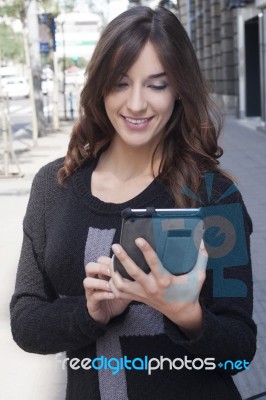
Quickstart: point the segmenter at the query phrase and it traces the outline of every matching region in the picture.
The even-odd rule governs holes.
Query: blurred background
[[[152,7],[162,5],[174,12],[185,26],[195,48],[204,74],[211,83],[211,91],[215,99],[225,112],[241,118],[253,118],[259,128],[264,128],[266,116],[266,88],[265,31],[266,0],[161,0],[25,0],[0,0],[0,56],[1,74],[0,94],[2,106],[15,118],[17,104],[32,112],[25,122],[10,121],[19,129],[30,123],[34,140],[41,136],[45,135],[47,127],[59,128],[60,119],[74,119],[78,111],[78,98],[84,79],[84,72],[102,30],[109,21],[124,10],[140,4]],[[21,101],[16,101],[19,96]]]
[[[266,399],[266,272],[265,268],[266,230],[265,208],[266,136],[266,0],[68,0],[0,0],[0,235],[0,282],[1,286],[0,317],[0,371],[1,377],[0,400],[63,400],[65,396],[65,373],[60,364],[65,354],[46,356],[25,353],[13,342],[10,330],[9,315],[9,304],[14,288],[15,277],[22,239],[22,223],[33,177],[41,166],[65,154],[72,128],[79,114],[79,96],[84,83],[84,73],[102,30],[117,15],[129,8],[139,5],[154,7],[161,5],[174,12],[184,25],[196,51],[202,71],[209,82],[212,96],[223,112],[225,119],[223,135],[220,140],[225,153],[221,161],[222,166],[238,178],[239,185],[254,224],[251,246],[252,250],[254,286],[254,318],[258,326],[258,351],[249,371],[242,372],[234,378],[244,399]]]

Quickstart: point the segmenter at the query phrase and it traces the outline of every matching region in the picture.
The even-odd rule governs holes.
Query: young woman
[[[240,194],[229,177],[220,169],[218,159],[223,152],[217,143],[220,130],[219,120],[212,105],[191,44],[185,31],[175,15],[160,6],[154,11],[147,7],[134,7],[112,20],[101,36],[88,67],[87,80],[81,95],[81,117],[73,129],[67,156],[43,167],[35,177],[24,222],[24,237],[15,290],[11,303],[11,321],[14,340],[26,351],[46,354],[66,351],[68,368],[67,399],[137,400],[228,399],[241,399],[230,375],[248,367],[256,348],[256,327],[252,319],[252,281],[249,242],[252,225]],[[130,259],[119,243],[122,210],[128,207],[135,208],[191,208],[199,205],[211,211],[211,218],[215,217],[215,210],[222,210],[220,220],[226,219],[223,210],[233,209],[245,238],[245,249],[239,249],[232,262],[217,256],[215,269],[210,263],[206,269],[207,257],[203,242],[195,268],[187,275],[175,276],[167,272],[148,243],[140,237],[135,241],[152,271],[147,275]],[[134,280],[124,279],[112,266],[114,253]]]

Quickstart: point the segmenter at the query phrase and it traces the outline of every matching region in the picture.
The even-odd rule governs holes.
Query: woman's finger
[[[128,300],[132,301],[132,293],[131,295],[132,290],[127,284],[135,285],[134,284],[134,282],[125,279],[121,277],[121,276],[118,272],[114,272],[114,273],[110,281],[109,280],[110,287],[115,298],[119,299]],[[123,288],[118,290],[118,286]],[[121,285],[119,282],[120,278],[121,280]]]
[[[90,296],[90,301],[89,299],[90,307],[92,310],[99,307],[99,302],[106,300],[114,299],[115,297],[114,293],[113,292],[105,291],[94,291]]]
[[[84,287],[87,292],[92,293],[96,291],[109,291],[110,293],[111,289],[109,283],[109,282],[95,278],[88,277],[84,279],[83,283]]]
[[[134,241],[138,247],[142,252],[144,257],[150,268],[156,280],[164,287],[168,287],[171,283],[171,275],[163,266],[155,251],[154,250],[147,241],[142,238],[138,238]]]
[[[118,291],[123,291],[125,292],[130,291],[130,284],[132,284],[132,281],[127,279],[123,278],[118,271],[113,271],[112,276],[109,282],[109,284],[112,290],[115,294],[118,294]]]
[[[199,252],[198,254],[197,261],[193,270],[192,269],[192,273],[194,269],[194,273],[197,274],[200,288],[201,288],[206,278],[206,271],[208,259],[208,255],[205,248],[203,240],[202,239],[200,246]]]
[[[122,247],[118,244],[115,244],[111,246],[114,253],[119,260],[122,264],[127,272],[133,279],[138,281],[141,283],[145,282],[146,277],[146,273],[144,273],[128,255]]]
[[[135,263],[119,245],[117,256],[129,275],[133,278],[133,282],[124,278],[115,270],[112,274],[112,279],[117,293],[112,289],[116,296],[121,296],[121,291],[124,297],[124,294],[128,294],[131,299],[137,299],[145,293],[147,297],[157,295],[161,288],[162,287],[167,287],[169,284],[169,282],[163,284],[159,281],[159,286],[153,273],[151,272],[147,274],[135,264]],[[114,245],[114,252],[115,254],[117,249]]]
[[[207,264],[208,260],[208,256],[207,252],[205,248],[204,241],[202,240],[200,244],[200,248],[199,250],[197,259],[196,263],[194,267],[194,271],[198,270],[201,271],[205,271],[206,269]]]
[[[90,263],[87,264],[85,268],[87,278],[88,277],[95,277],[100,275],[104,275],[110,277],[111,275],[111,266],[110,264],[90,262]]]
[[[112,258],[105,256],[101,256],[97,259],[97,263],[103,264],[105,265],[109,265],[109,267],[112,263]]]

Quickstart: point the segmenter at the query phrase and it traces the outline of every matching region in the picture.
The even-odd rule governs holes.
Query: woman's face
[[[105,98],[105,106],[106,112],[116,132],[114,140],[122,141],[131,146],[137,146],[152,145],[156,146],[162,135],[165,127],[172,114],[175,102],[175,97],[164,69],[158,57],[154,46],[149,42],[147,42],[136,61],[128,71],[126,75],[121,76],[110,93]]]

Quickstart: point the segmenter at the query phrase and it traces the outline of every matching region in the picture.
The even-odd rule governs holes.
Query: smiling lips
[[[138,119],[134,119],[126,117],[125,118],[126,120],[131,123],[135,124],[139,124],[147,122],[149,119],[150,118]]]
[[[134,129],[140,130],[145,129],[148,127],[149,123],[153,118],[154,117],[144,118],[138,118],[124,117],[123,115],[124,121],[125,119],[126,124],[129,128]]]

